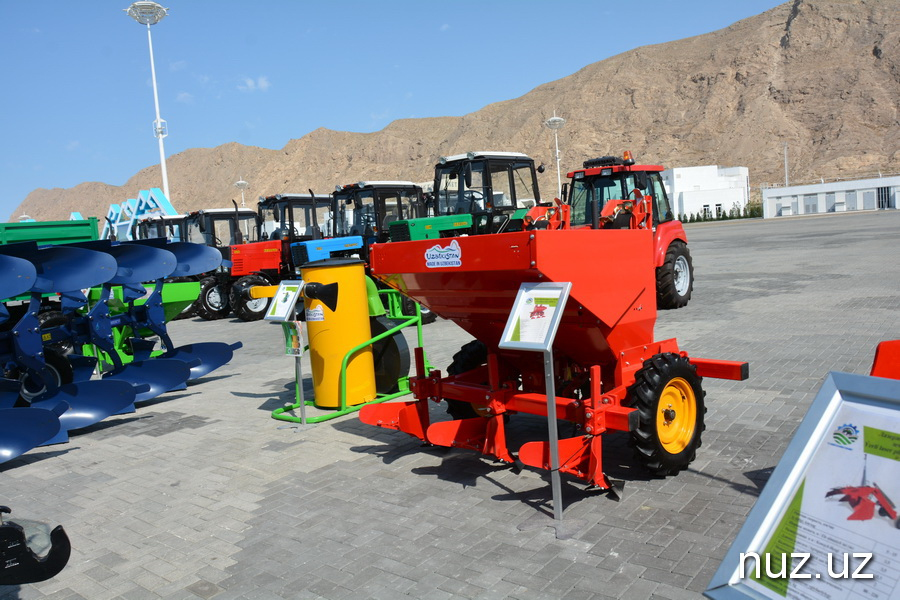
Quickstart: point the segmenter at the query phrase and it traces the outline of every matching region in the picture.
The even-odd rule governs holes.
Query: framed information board
[[[864,598],[884,600],[900,597],[900,380],[832,372],[827,378],[704,595],[715,600],[739,598],[825,600]]]
[[[505,349],[514,349],[534,351],[550,351],[571,287],[571,282],[542,282],[540,283],[521,283],[512,309],[501,337],[499,347]]]
[[[303,281],[284,280],[280,283],[277,291],[271,302],[264,319],[272,321],[283,321],[290,320],[295,306],[300,296],[300,292],[304,285]]]

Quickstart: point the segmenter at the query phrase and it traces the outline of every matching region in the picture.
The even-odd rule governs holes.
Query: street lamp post
[[[560,155],[558,143],[558,131],[565,125],[566,121],[564,118],[556,116],[554,110],[554,115],[543,123],[552,130],[553,130],[555,142],[555,151],[557,172],[558,186],[557,198],[561,198],[561,182],[560,159]]]
[[[156,119],[153,123],[155,136],[158,140],[163,187],[163,191],[167,199],[170,200],[163,138],[167,136],[167,122],[160,118],[160,113],[152,44],[151,27],[167,15],[167,9],[155,2],[147,0],[140,0],[131,4],[129,8],[125,9],[126,13],[139,23],[147,26],[148,42],[150,53],[150,61]]]
[[[241,206],[245,208],[244,194],[245,190],[249,188],[249,183],[240,177],[238,181],[234,183],[234,186],[241,190],[241,199],[242,197]]]

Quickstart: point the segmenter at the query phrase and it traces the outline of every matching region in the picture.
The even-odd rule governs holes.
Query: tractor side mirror
[[[471,164],[467,163],[464,168],[464,180],[466,188],[471,188],[472,182],[472,175]]]
[[[642,190],[646,190],[648,186],[648,179],[647,172],[639,171],[635,173],[635,184],[638,189]]]

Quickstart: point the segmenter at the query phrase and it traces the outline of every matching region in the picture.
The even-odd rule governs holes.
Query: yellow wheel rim
[[[687,381],[681,378],[672,378],[663,390],[658,405],[656,423],[657,433],[661,446],[670,454],[677,454],[683,451],[690,443],[693,437],[696,423],[697,411],[696,398],[693,389]]]

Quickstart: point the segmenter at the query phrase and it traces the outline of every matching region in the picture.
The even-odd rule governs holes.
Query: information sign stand
[[[554,375],[552,346],[571,288],[571,282],[521,283],[498,347],[502,349],[542,352],[544,357],[544,371],[545,375],[552,499],[554,518],[558,538],[560,536],[563,507],[559,465],[558,436],[555,406],[555,379]]]
[[[306,403],[304,398],[302,368],[301,363],[307,345],[305,328],[302,321],[296,320],[297,304],[301,297],[301,292],[304,285],[303,281],[288,280],[281,282],[264,319],[281,323],[285,341],[285,354],[294,357],[295,365],[295,386],[296,392],[295,399],[300,408],[301,426],[307,426],[306,413]]]

